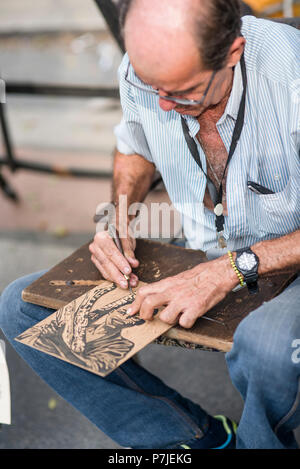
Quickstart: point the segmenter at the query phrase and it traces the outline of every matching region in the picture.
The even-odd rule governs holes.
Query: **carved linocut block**
[[[148,344],[172,327],[155,316],[152,321],[144,321],[138,315],[130,316],[126,312],[128,307],[134,300],[136,291],[144,284],[140,282],[139,286],[130,293],[119,288],[114,283],[105,282],[96,287],[69,303],[18,336],[15,340],[48,354],[102,376],[106,376]]]

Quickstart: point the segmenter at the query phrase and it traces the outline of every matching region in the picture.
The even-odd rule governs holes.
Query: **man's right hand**
[[[107,280],[115,283],[122,288],[127,289],[129,285],[123,274],[129,276],[129,283],[131,287],[136,287],[138,283],[138,277],[132,271],[132,269],[138,267],[139,263],[135,256],[134,251],[136,246],[136,242],[134,238],[130,237],[129,232],[126,238],[122,238],[120,239],[123,249],[124,255],[120,252],[115,243],[107,231],[105,230],[96,233],[93,242],[88,246],[91,253],[91,260],[100,272],[103,277]]]
[[[128,215],[128,207],[131,203],[142,202],[145,198],[149,190],[155,174],[155,165],[146,160],[143,156],[136,154],[126,155],[116,151],[114,159],[113,194],[113,199],[116,203],[116,210],[112,218],[109,222],[118,229],[120,224],[122,229],[118,231],[122,233],[120,240],[123,248],[124,256],[120,252],[108,232],[104,227],[98,229],[93,241],[88,248],[92,254],[91,259],[104,278],[115,283],[121,287],[127,289],[128,283],[124,276],[128,274],[130,286],[136,287],[138,283],[138,276],[132,273],[132,269],[138,267],[139,263],[134,254],[136,243],[134,236],[130,235],[129,228],[130,222],[134,217]],[[122,202],[120,203],[120,197],[126,195],[125,210]]]

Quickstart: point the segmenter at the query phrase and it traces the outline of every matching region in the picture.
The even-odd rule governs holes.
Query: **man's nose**
[[[161,108],[163,110],[167,112],[173,110],[176,106],[177,104],[174,102],[166,100],[160,94],[159,101],[159,105]]]

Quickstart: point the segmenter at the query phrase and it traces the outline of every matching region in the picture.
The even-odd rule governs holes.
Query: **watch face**
[[[249,254],[251,253],[244,252],[237,260],[237,261],[238,266],[241,270],[250,271],[255,267],[257,263],[254,254]]]

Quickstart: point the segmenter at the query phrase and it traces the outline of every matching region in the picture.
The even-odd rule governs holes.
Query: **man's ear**
[[[246,40],[244,37],[239,37],[234,40],[234,41],[232,45],[229,50],[228,54],[227,67],[230,68],[234,67],[240,60],[245,48]]]

